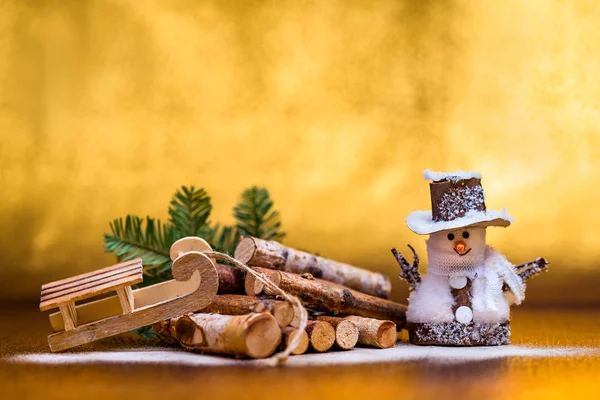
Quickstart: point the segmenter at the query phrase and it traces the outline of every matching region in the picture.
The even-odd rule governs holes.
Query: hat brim
[[[414,211],[407,217],[406,222],[409,228],[414,232],[421,235],[429,234],[441,231],[450,230],[466,227],[481,227],[494,226],[507,227],[515,220],[507,214],[504,208],[500,211],[495,211],[491,210],[485,211],[471,211],[463,217],[448,221],[433,221],[431,211]]]

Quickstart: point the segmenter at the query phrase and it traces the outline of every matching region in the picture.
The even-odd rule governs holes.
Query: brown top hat
[[[484,193],[481,183],[481,174],[474,172],[433,172],[426,169],[423,174],[426,180],[431,180],[430,186],[431,202],[432,207],[431,211],[414,211],[405,219],[409,229],[418,234],[425,234],[471,226],[478,226],[482,227],[493,226],[508,227],[513,220],[504,209],[500,211],[491,211],[486,209]]]

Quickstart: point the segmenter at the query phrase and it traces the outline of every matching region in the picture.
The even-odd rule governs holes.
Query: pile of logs
[[[302,337],[291,354],[298,355],[308,351],[321,353],[333,350],[349,350],[357,345],[379,348],[393,347],[397,339],[397,332],[405,323],[406,306],[388,300],[391,289],[390,280],[384,275],[286,247],[276,242],[247,237],[238,244],[235,253],[235,258],[261,274],[287,293],[296,296],[309,311],[311,318],[304,330],[298,330],[299,313],[290,303],[280,299],[259,281],[249,274],[244,277],[243,273],[225,265],[218,265],[219,283],[219,293],[209,306],[195,313],[155,324],[154,329],[161,334],[175,339],[188,350],[253,358],[264,358],[283,348],[298,334]]]

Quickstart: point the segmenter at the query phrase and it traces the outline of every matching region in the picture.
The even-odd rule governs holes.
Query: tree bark
[[[281,330],[273,316],[268,313],[256,313],[238,316],[229,316],[214,314],[197,313],[184,316],[178,319],[175,325],[175,337],[185,348],[189,350],[249,357],[258,359],[270,356],[277,348],[281,340]]]
[[[268,268],[294,273],[309,273],[318,278],[340,284],[361,292],[382,298],[389,298],[391,291],[391,281],[384,275],[336,261],[313,255],[309,253],[287,247],[273,241],[268,241],[251,237],[246,237],[238,243],[235,252],[235,258],[249,266]]]
[[[281,350],[289,345],[294,336],[292,336],[297,334],[301,335],[300,341],[296,347],[292,352],[293,355],[297,355],[304,354],[308,350],[309,344],[309,339],[308,335],[305,331],[301,331],[297,328],[289,327],[283,327],[282,332],[283,338],[281,346]]]
[[[358,343],[365,346],[369,346],[381,348],[388,348],[393,347],[397,340],[397,335],[396,326],[392,321],[386,320],[381,320],[356,316],[347,316],[344,319],[354,322],[358,328],[359,334]]]
[[[309,321],[306,327],[306,331],[308,335],[311,348],[318,352],[325,352],[331,349],[335,341],[335,331],[331,324],[323,321]]]
[[[357,344],[359,337],[359,330],[357,326],[353,321],[339,317],[327,316],[318,316],[317,320],[330,323],[335,328],[335,342],[338,347],[345,350],[351,349]]]
[[[240,270],[236,268],[226,265],[216,263],[216,267],[218,274],[219,281],[218,294],[244,294],[244,273]]]
[[[294,316],[294,310],[292,304],[286,301],[267,298],[262,298],[239,295],[230,295],[217,295],[213,300],[209,306],[201,310],[204,313],[216,313],[226,315],[243,315],[255,312],[258,313],[267,311],[273,315],[279,326],[289,326]]]
[[[279,287],[287,293],[297,296],[304,305],[315,310],[373,318],[384,320],[390,320],[397,325],[398,329],[402,328],[406,321],[405,314],[407,309],[405,305],[365,294],[323,280],[311,279],[311,275],[300,275],[279,271],[280,280]],[[268,272],[268,269],[260,268],[254,268],[260,272]]]

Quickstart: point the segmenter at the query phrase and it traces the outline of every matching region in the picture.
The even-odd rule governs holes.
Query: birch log
[[[313,255],[309,253],[284,246],[274,241],[268,241],[252,237],[246,237],[238,243],[235,252],[235,258],[246,265],[273,269],[300,274],[309,273],[315,277],[343,285],[360,292],[387,299],[391,292],[391,281],[384,275],[336,261]]]
[[[279,287],[287,293],[297,296],[304,305],[315,310],[331,312],[342,314],[355,315],[383,320],[389,320],[396,324],[399,329],[403,327],[406,321],[405,314],[407,309],[405,305],[365,294],[325,281],[313,278],[309,275],[299,275],[280,271],[278,275],[280,279]],[[260,272],[269,270],[262,268],[254,268]]]
[[[244,356],[257,359],[270,356],[277,348],[281,340],[281,330],[273,316],[268,313],[256,313],[238,316],[229,316],[214,314],[197,313],[184,316],[178,319],[175,326],[175,337],[186,349],[190,350],[239,356]]]
[[[362,345],[381,348],[390,348],[397,342],[397,335],[396,326],[392,321],[381,320],[356,316],[347,316],[344,319],[355,323],[359,331],[358,343]]]
[[[341,349],[347,350],[353,348],[357,344],[359,337],[359,330],[357,326],[353,321],[339,317],[327,316],[319,316],[316,320],[327,322],[331,324],[335,330],[335,344]],[[395,335],[395,328],[394,333]]]
[[[216,295],[209,306],[201,310],[204,313],[215,313],[227,315],[242,315],[252,313],[268,312],[273,315],[279,326],[283,327],[290,325],[294,316],[294,310],[292,304],[286,301],[267,298],[262,298],[239,295]]]

